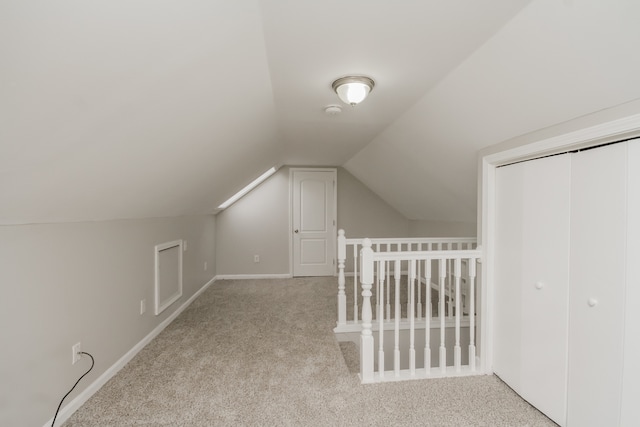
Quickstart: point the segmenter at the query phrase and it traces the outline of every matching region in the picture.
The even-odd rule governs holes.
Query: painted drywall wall
[[[215,275],[215,216],[203,216],[77,223],[0,226],[0,282],[3,286],[0,301],[0,337],[3,353],[0,369],[0,426],[42,426],[53,416],[59,401],[90,364],[86,357],[75,365],[71,364],[71,346],[80,340],[83,350],[92,354],[96,360],[95,368],[67,399],[67,404],[167,318]],[[154,245],[183,238],[188,244],[183,261],[183,296],[158,316],[153,315],[154,289]],[[140,299],[147,299],[147,312],[140,316]],[[208,270],[204,271],[204,262],[208,262]]]
[[[629,0],[604,1],[600,0],[534,0],[489,40],[449,74],[410,109],[343,166],[409,219],[473,222],[476,218],[476,154],[479,149],[531,132],[640,98],[640,56],[632,54],[640,44],[640,2]]]
[[[289,274],[289,209],[289,168],[283,166],[273,175],[249,193],[216,215],[216,251],[217,261],[216,270],[218,275]],[[260,256],[260,263],[254,263],[254,255]]]
[[[338,205],[338,211],[337,220],[339,229],[344,229],[347,237],[408,237],[408,220],[401,214],[378,196],[344,168],[338,168],[338,191],[337,195]]]
[[[290,274],[289,241],[289,167],[283,167],[275,174],[247,195],[225,210],[217,214],[216,233],[217,275],[283,275]],[[339,167],[337,189],[337,216],[338,228],[344,228],[348,235],[355,237],[406,237],[408,233],[408,221],[343,168]],[[254,255],[259,255],[260,263],[254,263]]]

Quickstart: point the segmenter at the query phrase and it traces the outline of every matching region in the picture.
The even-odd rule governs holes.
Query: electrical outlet
[[[81,359],[81,353],[80,355],[81,349],[81,343],[79,342],[72,346],[72,364],[74,364]]]
[[[259,255],[254,255],[254,263],[258,263],[260,262],[260,258]]]
[[[140,302],[140,315],[143,315],[146,311],[146,299],[142,299]]]
[[[183,243],[183,252],[186,252],[187,250],[187,245],[188,247],[187,240],[184,240]]]
[[[208,269],[208,265],[206,261],[204,263],[204,271],[207,271]]]

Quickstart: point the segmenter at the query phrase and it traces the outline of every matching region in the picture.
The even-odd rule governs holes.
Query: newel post
[[[344,274],[346,255],[346,239],[344,230],[340,229],[338,233],[338,297],[337,301],[338,305],[338,320],[337,322],[338,326],[342,325],[346,325],[346,308],[345,279],[345,272]]]
[[[371,298],[372,294],[371,290],[374,280],[374,271],[373,252],[371,240],[367,238],[363,240],[360,259],[361,265],[362,303],[362,327],[360,349],[360,375],[362,383],[368,383],[373,382],[374,356],[374,341],[372,333],[372,315]]]

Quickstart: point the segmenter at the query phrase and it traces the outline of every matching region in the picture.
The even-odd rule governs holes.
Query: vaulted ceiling
[[[233,0],[150,0],[90,2],[75,0],[9,0],[0,2],[0,224],[92,220],[183,215],[214,212],[221,202],[272,165],[342,165],[409,219],[476,221],[476,154],[479,149],[533,131],[640,98],[640,25],[640,2],[633,0],[418,0],[395,2],[383,0]],[[365,103],[332,117],[323,114],[324,106],[339,103],[329,84],[345,74],[367,74],[377,85]]]

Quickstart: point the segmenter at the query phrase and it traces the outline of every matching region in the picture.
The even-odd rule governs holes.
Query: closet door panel
[[[619,426],[623,338],[625,269],[626,212],[626,142],[573,154],[572,162],[571,214],[570,299],[568,403],[568,422],[570,426]]]
[[[566,375],[568,320],[568,288],[570,156],[562,155],[506,166],[497,170],[496,207],[496,232],[494,336],[494,371],[523,397],[555,421],[563,425],[566,419]]]
[[[566,397],[568,345],[569,251],[570,205],[570,155],[561,155],[525,163],[525,191],[523,240],[522,301],[522,396],[553,420],[562,425],[566,422]]]
[[[626,308],[625,315],[624,360],[622,395],[621,427],[637,426],[640,419],[640,405],[638,401],[640,394],[640,255],[640,139],[628,142],[627,235],[627,256],[626,269],[627,273],[625,299]]]
[[[520,165],[510,165],[496,170],[496,185],[495,252],[494,315],[494,334],[493,371],[515,390],[519,393],[521,383],[520,378],[522,359],[520,342],[522,330],[521,303],[522,247],[524,168]]]

